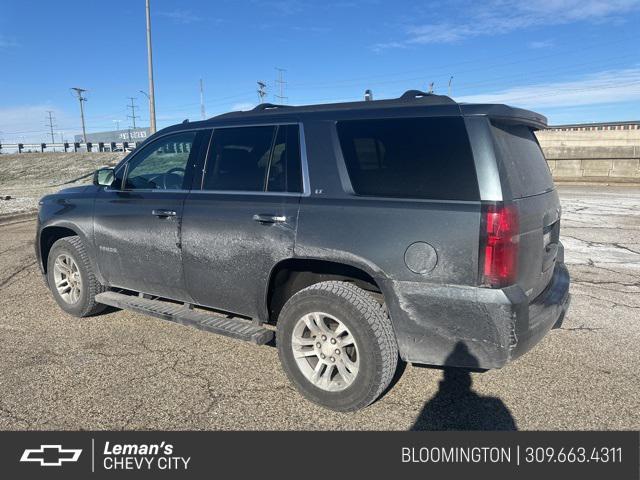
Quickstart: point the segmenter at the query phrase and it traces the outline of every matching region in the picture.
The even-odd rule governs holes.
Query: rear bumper
[[[554,327],[560,327],[570,304],[570,296],[569,292],[570,280],[569,272],[564,264],[558,264],[555,269],[553,278],[548,287],[534,300],[522,308],[522,312],[516,310],[517,314],[515,332],[516,336],[514,346],[511,351],[511,360],[518,358],[532,348]]]
[[[557,263],[550,283],[538,297],[530,301],[519,286],[500,289],[452,286],[435,286],[417,282],[382,282],[390,314],[396,335],[401,356],[406,362],[446,366],[457,366],[483,369],[498,368],[526,353],[542,339],[554,326],[560,324],[569,305],[569,273],[564,263]]]

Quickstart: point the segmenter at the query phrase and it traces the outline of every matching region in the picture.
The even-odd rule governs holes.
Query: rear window
[[[427,118],[408,118],[343,121],[336,123],[341,147],[350,179],[355,193],[359,195],[370,196],[451,200],[479,200],[479,194],[474,163],[463,118],[458,117],[431,117]]]
[[[492,128],[498,153],[505,170],[514,197],[519,198],[540,194],[553,189],[553,183],[550,171],[538,142],[531,128],[524,125],[517,125],[497,123],[493,123]]]

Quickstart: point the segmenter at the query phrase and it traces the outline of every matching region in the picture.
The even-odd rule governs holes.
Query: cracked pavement
[[[379,401],[363,411],[343,415],[325,410],[304,400],[288,382],[279,365],[275,348],[259,347],[130,312],[116,311],[88,319],[76,319],[62,314],[42,282],[33,254],[34,220],[18,220],[0,224],[0,429],[280,429],[368,429],[453,428],[509,428],[509,424],[519,429],[640,429],[640,187],[573,186],[560,186],[563,209],[561,234],[572,279],[572,305],[561,329],[552,331],[534,350],[501,370],[471,374],[473,391],[469,392],[463,380],[443,394],[440,382],[444,373],[440,370],[408,366],[396,385]]]

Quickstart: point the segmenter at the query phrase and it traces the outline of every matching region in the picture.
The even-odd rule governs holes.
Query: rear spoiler
[[[536,130],[547,129],[547,117],[532,111],[508,106],[503,104],[459,104],[461,112],[465,116],[473,116],[482,115],[490,117],[491,119],[505,123],[518,124],[524,124]]]

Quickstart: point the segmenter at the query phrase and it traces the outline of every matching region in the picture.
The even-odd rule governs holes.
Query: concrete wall
[[[629,125],[627,130],[617,129],[613,130],[609,129],[598,130],[595,126],[592,130],[552,129],[537,132],[536,134],[545,154],[555,180],[576,181],[640,182],[640,130],[639,125]]]

